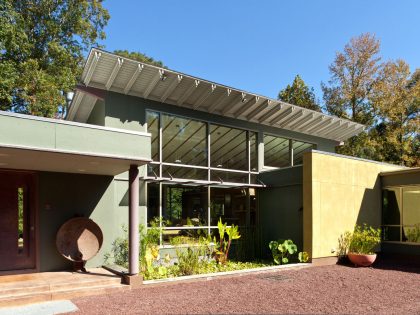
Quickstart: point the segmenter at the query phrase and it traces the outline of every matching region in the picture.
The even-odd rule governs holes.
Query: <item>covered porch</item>
[[[69,219],[76,216],[88,217],[97,223],[104,233],[104,247],[115,238],[115,228],[112,224],[117,212],[113,198],[113,179],[115,175],[127,173],[129,178],[127,190],[128,198],[128,212],[126,216],[119,212],[119,216],[127,217],[130,237],[130,261],[129,274],[134,276],[138,274],[139,237],[138,233],[139,217],[138,211],[139,199],[139,172],[138,167],[150,161],[150,135],[145,132],[137,132],[4,112],[0,112],[0,228],[2,241],[0,245],[0,273],[3,284],[11,274],[31,274],[46,271],[57,271],[69,269],[72,265],[60,256],[55,246],[55,236],[59,227]],[[88,267],[102,266],[104,250],[98,258],[88,263]]]

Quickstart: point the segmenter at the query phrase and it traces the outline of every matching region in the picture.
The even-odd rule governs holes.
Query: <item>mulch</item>
[[[369,268],[357,268],[350,266],[337,265],[305,268],[297,270],[283,270],[238,276],[218,278],[212,280],[183,283],[170,283],[143,287],[120,293],[73,299],[82,314],[245,314],[395,314],[420,314],[420,264],[399,265],[384,262]]]

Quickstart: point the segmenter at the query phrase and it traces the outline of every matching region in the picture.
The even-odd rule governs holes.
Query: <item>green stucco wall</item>
[[[118,237],[123,236],[122,225],[128,225],[128,182],[123,180],[114,180],[109,176],[73,174],[43,172],[38,174],[39,237],[40,271],[61,270],[71,268],[71,263],[59,255],[55,246],[56,233],[63,223],[77,215],[81,215],[90,218],[98,224],[102,230],[104,238],[103,246],[97,256],[88,262],[87,267],[94,267],[101,266],[104,262],[104,255],[110,251],[113,241]],[[144,207],[139,207],[141,223],[144,221]]]
[[[94,127],[84,124],[79,124],[71,122],[49,119],[35,117],[27,115],[19,115],[12,113],[0,112],[0,144],[15,147],[22,147],[28,149],[58,151],[77,154],[108,155],[141,159],[150,159],[150,137],[145,134],[134,133],[114,130],[108,128]],[[97,115],[103,114],[104,111],[97,110]],[[94,121],[101,121],[98,115]]]
[[[297,246],[299,250],[302,250],[303,244],[303,215],[302,208],[303,204],[302,187],[302,166],[288,168],[279,170],[275,170],[261,173],[258,177],[269,187],[258,189],[259,219],[259,225],[261,237],[261,250],[263,258],[270,255],[268,244],[271,240],[286,239],[292,239]]]

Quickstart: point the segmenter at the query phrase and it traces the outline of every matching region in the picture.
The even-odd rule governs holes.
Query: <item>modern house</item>
[[[383,251],[420,254],[420,240],[407,237],[416,228],[420,230],[420,170],[337,155],[334,148],[365,129],[362,125],[171,70],[146,64],[97,49],[91,49],[86,62],[80,84],[76,89],[65,121],[0,112],[0,272],[47,271],[68,269],[71,265],[57,251],[55,243],[56,234],[61,225],[74,216],[88,216],[101,227],[104,238],[102,250],[87,266],[100,266],[116,238],[123,235],[122,225],[128,226],[130,238],[130,274],[138,274],[138,224],[149,225],[154,219],[162,217],[165,221],[155,220],[163,229],[159,239],[162,250],[171,249],[176,240],[214,234],[219,218],[228,223],[238,225],[252,245],[248,246],[253,255],[264,255],[269,241],[280,238],[290,238],[302,249],[308,252],[313,261],[336,256],[339,236],[346,230],[352,230],[356,222],[385,227]]]

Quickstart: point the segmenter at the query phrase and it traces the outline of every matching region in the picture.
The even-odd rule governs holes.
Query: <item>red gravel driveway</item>
[[[153,285],[145,285],[141,288],[114,294],[73,299],[82,314],[200,314],[209,313],[216,314],[239,313],[312,314],[420,314],[420,266],[413,266],[390,271],[386,265],[379,268],[358,268],[334,265],[332,266],[313,267],[296,270],[285,270],[191,282]]]

